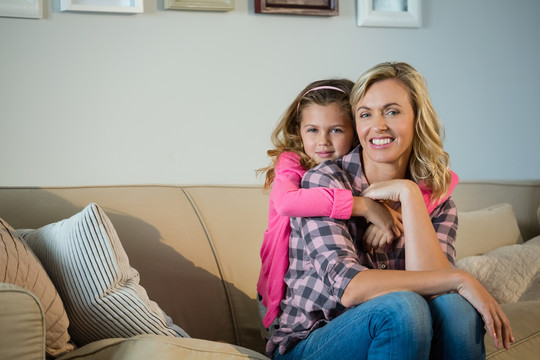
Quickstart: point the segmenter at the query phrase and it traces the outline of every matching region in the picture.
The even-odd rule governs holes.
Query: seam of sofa
[[[236,344],[240,345],[240,337],[238,332],[238,328],[234,310],[232,302],[232,298],[224,276],[221,263],[217,254],[217,251],[214,245],[207,227],[203,220],[202,215],[199,210],[193,198],[185,188],[182,187],[180,188],[187,198],[193,208],[207,238],[207,240],[213,254],[220,276],[221,280],[226,296],[229,308]]]
[[[112,340],[109,344],[89,350],[83,351],[79,354],[72,355],[71,353],[63,354],[60,359],[65,355],[71,360],[82,358],[89,358],[89,356],[96,355],[123,344],[132,342],[139,343],[149,342],[154,343],[161,343],[165,346],[173,347],[179,349],[188,350],[199,353],[209,353],[235,356],[239,358],[252,359],[265,359],[264,355],[257,353],[253,350],[247,349],[249,352],[253,352],[255,354],[246,353],[242,353],[242,347],[235,347],[236,351],[232,351],[232,349],[209,349],[202,346],[197,346],[187,343],[170,343],[167,338],[160,335],[155,335],[150,338],[143,338],[139,335],[128,338],[112,338],[106,340]],[[195,339],[213,343],[211,340]],[[235,345],[223,343],[227,345],[235,346]],[[187,338],[182,338],[185,340],[191,340]]]
[[[502,353],[513,349],[535,338],[540,336],[540,330],[536,331],[536,332],[525,337],[512,344],[509,350],[503,348],[499,349],[498,349],[487,356],[487,359]]]

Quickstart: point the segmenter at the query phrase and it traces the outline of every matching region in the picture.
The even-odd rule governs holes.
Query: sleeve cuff
[[[330,217],[336,219],[349,219],[352,213],[353,201],[352,193],[350,190],[337,188],[333,190],[334,194],[333,195],[334,200],[333,201],[332,211]]]

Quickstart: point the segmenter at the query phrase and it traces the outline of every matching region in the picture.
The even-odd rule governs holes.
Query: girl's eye
[[[307,132],[310,133],[316,133],[317,131],[318,130],[314,128],[311,128],[307,129]]]
[[[343,132],[342,129],[338,128],[335,128],[330,131],[333,133],[339,133]]]

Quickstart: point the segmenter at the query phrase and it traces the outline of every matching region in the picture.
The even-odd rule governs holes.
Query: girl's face
[[[358,136],[363,149],[363,158],[366,166],[372,165],[376,163],[392,164],[401,170],[406,169],[412,149],[412,145],[414,134],[414,121],[415,117],[408,91],[398,80],[388,79],[373,83],[363,97],[353,108]]]
[[[311,104],[304,108],[301,114],[302,119],[300,125],[299,131],[303,144],[305,153],[318,164],[328,160],[334,160],[347,154],[351,149],[354,138],[354,130],[350,120],[341,110],[338,104],[332,103],[325,106]]]

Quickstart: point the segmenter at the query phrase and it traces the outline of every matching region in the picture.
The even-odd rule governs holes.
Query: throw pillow
[[[49,355],[56,356],[73,350],[68,331],[69,321],[61,299],[45,270],[30,249],[13,229],[10,225],[0,218],[0,282],[15,284],[32,292],[39,300],[44,313],[46,334],[45,349]]]
[[[519,242],[521,238],[520,232],[512,206],[506,203],[502,203],[478,210],[465,212],[458,211],[458,229],[456,241],[456,261],[468,256],[479,255],[503,246],[515,244]]]
[[[108,338],[124,338],[142,334],[154,334],[181,337],[189,337],[185,331],[176,325],[172,321],[159,307],[156,303],[150,300],[144,288],[139,285],[139,274],[130,264],[126,253],[111,222],[103,210],[96,204],[92,203],[70,218],[48,225],[36,230],[20,230],[21,234],[44,265],[64,302],[71,323],[70,330],[71,335],[76,344],[81,346],[97,340]]]
[[[483,255],[467,257],[457,261],[456,267],[464,270],[475,276],[490,293],[500,304],[509,303],[519,301],[522,296],[527,293],[532,295],[539,292],[535,288],[536,284],[535,280],[539,277],[540,267],[540,235],[522,244],[508,245],[489,252]]]

